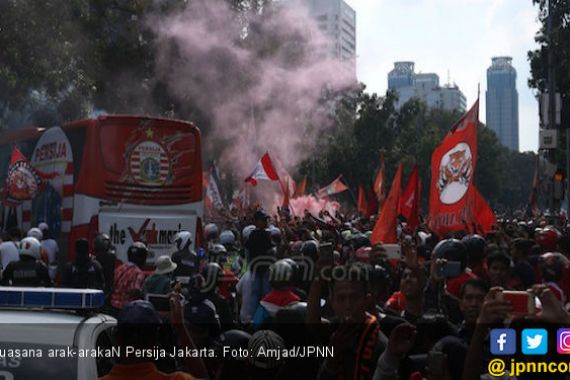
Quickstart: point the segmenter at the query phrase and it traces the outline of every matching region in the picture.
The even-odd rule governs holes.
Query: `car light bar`
[[[72,309],[76,310],[83,309],[96,309],[103,306],[105,299],[104,293],[100,290],[86,289],[45,288],[9,287],[0,287],[0,307],[50,308],[55,309]]]

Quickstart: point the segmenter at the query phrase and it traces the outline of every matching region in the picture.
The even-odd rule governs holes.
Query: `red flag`
[[[431,164],[432,172],[430,190],[430,229],[441,237],[450,232],[465,230],[465,223],[470,224],[473,220],[474,209],[472,204],[477,153],[477,141],[478,111],[479,101],[477,100],[470,110],[455,124],[439,146],[433,151]]]
[[[58,174],[50,175],[44,175],[35,169],[17,147],[14,147],[11,155],[11,159],[9,164],[7,178],[6,176],[5,197],[4,202],[10,206],[15,206],[19,204],[23,201],[32,199],[37,193],[42,185],[42,177],[47,178],[53,178]]]
[[[397,230],[401,192],[402,165],[400,162],[391,186],[390,192],[382,208],[381,214],[374,227],[370,240],[371,244],[384,243],[397,243]]]
[[[257,185],[257,180],[261,180],[278,181],[279,177],[267,151],[261,158],[256,165],[251,175],[246,178],[245,181],[251,183],[253,187]]]
[[[372,188],[368,190],[367,205],[367,209],[366,214],[369,218],[372,215],[377,215],[378,213],[379,206],[377,197]]]
[[[376,195],[379,202],[380,208],[381,208],[384,201],[385,195],[385,186],[384,182],[385,172],[384,157],[384,153],[381,149],[380,156],[380,165],[376,177],[374,184],[374,191]]]
[[[293,196],[293,198],[299,197],[304,195],[306,190],[307,182],[307,177],[305,176],[302,180],[297,187]]]
[[[484,198],[475,187],[474,192],[475,197],[474,201],[475,205],[475,217],[477,232],[482,233],[487,233],[493,231],[493,226],[497,226],[497,222],[496,217],[493,211]]]
[[[420,195],[420,183],[417,164],[415,164],[409,180],[402,194],[401,203],[400,205],[401,213],[407,220],[407,222],[411,229],[414,230],[419,226]]]
[[[368,208],[367,203],[367,201],[364,189],[362,185],[359,185],[358,198],[358,203],[357,208],[359,213],[363,215],[367,215]]]
[[[317,193],[318,197],[322,198],[342,192],[348,190],[348,187],[341,181],[342,175],[341,175],[335,179],[332,183],[325,187],[320,189]]]

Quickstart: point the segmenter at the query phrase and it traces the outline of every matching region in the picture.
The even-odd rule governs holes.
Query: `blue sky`
[[[517,88],[519,95],[519,143],[521,151],[538,150],[538,104],[527,84],[530,68],[526,58],[528,50],[536,48],[534,37],[539,28],[537,8],[532,6],[532,0],[344,0],[357,11],[357,50],[358,78],[367,85],[369,91],[384,94],[387,88],[387,74],[392,68],[395,61],[415,61],[416,72],[436,72],[440,77],[440,83],[446,83],[449,74],[451,81],[456,83],[465,95],[469,106],[476,100],[478,82],[481,87],[480,121],[485,122],[486,69],[490,66],[492,56],[511,56],[517,73]]]

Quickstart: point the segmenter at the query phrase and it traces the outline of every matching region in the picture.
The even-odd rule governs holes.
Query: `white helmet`
[[[210,249],[210,254],[215,255],[217,255],[226,254],[227,252],[226,248],[221,244],[214,244]]]
[[[179,251],[190,250],[190,247],[192,243],[192,235],[189,231],[181,230],[175,235],[173,239],[174,247],[174,251]]]
[[[228,230],[225,230],[221,232],[220,237],[220,243],[224,245],[231,244],[233,244],[235,241],[235,237],[232,231]]]
[[[257,228],[256,227],[255,225],[248,225],[243,229],[242,234],[243,241],[245,242],[248,240],[251,233],[253,231]]]
[[[214,239],[216,239],[218,236],[219,230],[216,224],[212,223],[208,223],[204,228],[204,234],[207,240]]]
[[[43,231],[49,230],[49,225],[47,224],[48,223],[42,222],[38,224],[38,228]]]
[[[31,228],[27,233],[28,238],[29,237],[33,237],[40,241],[43,239],[43,233],[41,229],[36,227],[33,227],[35,228]]]
[[[19,255],[25,255],[30,256],[38,260],[40,259],[40,251],[41,245],[38,239],[34,237],[27,237],[22,239],[20,243],[19,250]]]

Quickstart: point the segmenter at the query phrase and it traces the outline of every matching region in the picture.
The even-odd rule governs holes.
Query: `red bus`
[[[137,116],[101,116],[95,119],[83,120],[48,129],[30,128],[3,132],[0,136],[0,184],[5,184],[12,148],[16,145],[38,171],[50,175],[46,185],[33,199],[11,209],[3,207],[0,218],[4,227],[15,224],[25,231],[41,222],[47,222],[54,239],[60,242],[61,249],[73,254],[74,240],[83,237],[92,241],[97,232],[109,233],[119,259],[126,260],[127,247],[138,239],[147,243],[151,252],[149,263],[161,254],[170,254],[172,237],[181,229],[188,230],[199,236],[203,211],[201,138],[199,129],[189,122]],[[60,263],[68,258],[63,254]]]

